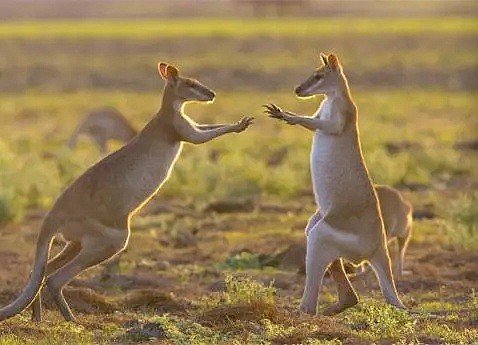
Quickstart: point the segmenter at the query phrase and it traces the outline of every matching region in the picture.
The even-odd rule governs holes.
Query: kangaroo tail
[[[41,287],[42,284],[45,277],[48,258],[51,244],[55,233],[55,229],[49,220],[45,219],[41,229],[39,235],[33,269],[28,282],[21,294],[11,303],[0,310],[0,321],[7,319],[19,313],[29,306],[33,301]]]

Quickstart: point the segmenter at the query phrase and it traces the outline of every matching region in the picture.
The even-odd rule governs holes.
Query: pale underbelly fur
[[[135,143],[110,159],[110,164],[104,164],[91,172],[90,188],[94,191],[91,196],[91,201],[95,208],[101,215],[113,211],[126,216],[135,211],[151,198],[158,190],[167,179],[181,150],[181,145],[179,142],[175,145],[158,143],[147,150],[133,150]]]
[[[377,229],[381,231],[376,198],[365,166],[362,160],[356,133],[343,133],[339,136],[325,134],[317,131],[313,139],[310,162],[314,194],[321,216],[333,226],[345,231],[357,233],[364,227],[370,227],[373,223],[377,223]]]
[[[153,155],[148,160],[147,156],[140,160],[140,163],[131,168],[125,176],[124,193],[128,194],[132,197],[126,208],[132,211],[146,202],[156,193],[161,186],[168,178],[178,156],[179,156],[181,150],[181,146],[178,142],[178,145],[173,147],[168,148],[162,151],[160,155]]]

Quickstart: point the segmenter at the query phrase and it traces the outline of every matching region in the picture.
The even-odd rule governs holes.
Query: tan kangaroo
[[[338,286],[338,302],[321,312],[330,316],[358,303],[358,298],[344,270],[342,259],[346,259],[356,264],[368,261],[374,269],[387,302],[399,308],[405,308],[398,296],[392,275],[385,231],[376,194],[363,159],[359,136],[356,106],[353,102],[347,80],[337,57],[333,54],[326,56],[321,54],[322,65],[314,71],[310,77],[295,89],[297,97],[307,97],[319,94],[325,94],[325,98],[316,113],[312,117],[298,115],[282,110],[273,104],[266,107],[270,117],[281,120],[290,125],[299,125],[314,132],[310,161],[313,186],[316,202],[320,210],[310,218],[307,227],[306,281],[300,308],[303,312],[315,314],[317,310],[318,295],[325,272],[330,265],[331,273]]]
[[[137,133],[137,131],[119,111],[111,107],[100,108],[95,109],[88,113],[75,130],[68,142],[69,149],[73,149],[76,147],[79,136],[84,135],[90,137],[96,144],[104,155],[107,151],[107,147],[108,141],[113,139],[125,143],[131,140]]]
[[[406,252],[412,233],[412,227],[413,223],[412,212],[413,209],[411,205],[402,195],[399,191],[391,187],[383,185],[374,185],[375,189],[380,206],[383,221],[386,233],[389,249],[391,243],[396,240],[398,249],[398,257],[395,261],[395,276],[399,279],[403,274],[403,270]],[[368,267],[365,271],[362,264],[362,271],[348,277],[355,279],[360,277],[369,272]]]
[[[198,125],[183,113],[183,105],[190,101],[204,102],[213,101],[215,93],[196,80],[180,76],[176,68],[161,62],[158,66],[161,77],[166,80],[161,107],[157,113],[132,141],[92,166],[66,189],[58,198],[44,220],[39,233],[34,265],[29,281],[20,296],[10,304],[0,310],[0,320],[4,320],[22,311],[32,303],[37,295],[33,310],[33,320],[41,320],[40,290],[46,276],[45,286],[50,292],[64,318],[70,321],[76,320],[62,294],[63,287],[81,272],[111,258],[123,250],[127,245],[130,232],[129,226],[131,217],[151,198],[156,194],[169,175],[182,147],[182,142],[197,144],[204,143],[227,133],[241,132],[248,128],[253,119],[245,116],[236,124],[212,125]],[[55,257],[48,261],[49,252],[53,237],[60,232],[68,242],[64,249]]]

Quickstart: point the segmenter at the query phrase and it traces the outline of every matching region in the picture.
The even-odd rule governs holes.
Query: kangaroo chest
[[[140,152],[137,156],[130,160],[126,171],[124,171],[124,178],[123,189],[128,192],[131,196],[134,196],[134,203],[141,203],[155,193],[168,177],[180,153],[182,145],[180,142],[174,144],[162,145]]]
[[[315,132],[312,144],[310,160],[312,181],[316,203],[320,208],[323,216],[335,214],[350,215],[366,208],[373,196],[371,185],[361,154],[357,131],[355,124],[349,123],[340,135],[332,135],[319,130]],[[328,100],[324,100],[315,116],[325,120],[336,120],[338,107]]]
[[[107,162],[96,169],[90,176],[89,182],[91,191],[90,199],[96,210],[102,214],[117,214],[126,216],[138,209],[154,195],[168,178],[182,147],[180,142],[173,143],[169,142],[158,142],[152,145],[144,144],[136,142],[129,143],[128,147],[110,158]]]

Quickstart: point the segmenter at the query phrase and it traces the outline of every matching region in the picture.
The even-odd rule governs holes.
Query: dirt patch
[[[178,248],[183,248],[192,246],[196,246],[198,242],[198,240],[194,233],[195,232],[197,232],[197,230],[193,230],[183,229],[182,230],[178,230],[172,237],[172,243],[173,247]]]
[[[432,219],[436,217],[436,216],[435,212],[429,209],[414,209],[412,215],[413,215],[413,219]]]
[[[334,318],[320,315],[313,316],[301,313],[299,314],[295,311],[285,308],[281,308],[279,312],[281,324],[287,327],[294,327],[293,331],[276,337],[271,339],[273,344],[299,344],[311,338],[325,340],[339,339],[344,344],[367,344],[352,334],[348,329]],[[310,329],[311,325],[317,325],[317,330],[311,334]]]
[[[94,313],[98,312],[105,313],[110,313],[117,309],[117,304],[106,296],[102,294],[96,292],[90,289],[78,289],[70,288],[64,290],[65,299],[66,297],[70,302],[70,306],[76,310],[86,313]]]
[[[4,291],[0,291],[0,303],[1,305],[5,305],[11,302],[17,297],[18,297],[19,293],[18,291],[8,290],[2,290]]]
[[[220,213],[225,213],[248,212],[252,212],[256,206],[253,200],[249,199],[244,200],[219,200],[211,202],[205,207],[203,211],[207,213],[213,212]]]
[[[156,200],[154,199],[146,205],[141,211],[141,214],[153,215],[166,214],[173,214],[177,216],[189,217],[196,218],[200,219],[203,215],[195,210],[194,210],[192,206],[188,205],[187,206],[183,205],[175,204],[162,200]]]
[[[412,274],[403,276],[397,283],[400,293],[415,293],[418,291],[437,291],[444,287],[452,291],[469,291],[476,286],[478,267],[478,254],[473,252],[460,250],[460,252],[452,248],[432,248],[425,244],[420,243],[411,245],[406,264],[406,270],[411,270]],[[420,256],[416,254],[424,252],[428,253]]]
[[[143,323],[138,320],[133,320],[136,322],[130,322],[130,324],[126,331],[127,336],[136,340],[147,340],[151,341],[153,339],[166,339],[167,337],[165,332],[161,324],[156,322],[151,322]],[[122,343],[122,339],[116,339]]]
[[[62,291],[71,308],[77,311],[88,314],[99,313],[110,313],[118,309],[117,303],[109,297],[105,295],[88,288],[77,288],[67,287]],[[50,294],[45,291],[42,295],[43,305],[48,309],[56,309],[56,306]]]
[[[44,336],[48,333],[43,330],[29,327],[25,325],[26,326],[12,326],[12,319],[8,319],[2,323],[2,327],[0,327],[0,339],[2,339],[4,335],[14,334],[20,339],[26,339],[30,337],[40,337]]]
[[[133,290],[123,298],[116,301],[125,308],[131,310],[153,309],[155,312],[164,313],[168,312],[173,313],[183,312],[186,310],[184,302],[179,302],[171,297],[171,295],[155,290],[149,289]]]
[[[303,212],[304,208],[303,206],[291,205],[293,204],[286,205],[282,205],[270,203],[261,203],[258,207],[259,212],[263,213],[272,214],[276,213],[283,214],[298,214],[302,212]],[[299,228],[304,229],[306,223],[302,222],[300,222],[300,224]]]
[[[301,273],[305,273],[305,265],[306,247],[305,243],[295,243],[288,246],[288,247],[274,255],[273,255],[267,263],[273,266],[277,266],[282,268],[296,270]]]
[[[459,141],[454,144],[454,148],[458,150],[471,151],[477,151],[478,149],[478,139],[472,139],[474,140],[469,140]]]
[[[302,314],[265,303],[256,303],[246,304],[242,303],[240,304],[224,305],[218,306],[204,313],[196,318],[196,322],[208,327],[217,328],[231,332],[238,333],[253,327],[257,328],[263,319],[267,319],[275,323],[288,327],[294,327],[294,330],[286,335],[278,336],[270,340],[275,344],[299,344],[311,337],[310,330],[310,323],[316,324],[318,330],[313,334],[313,338],[326,340],[339,339],[345,341],[345,344],[362,344],[359,339],[353,336],[350,331],[333,318],[322,316],[311,316]]]
[[[141,289],[133,290],[124,296],[117,296],[113,297],[102,294],[87,288],[74,288],[68,287],[64,289],[64,295],[71,308],[77,311],[88,314],[99,313],[103,313],[107,314],[119,310],[139,311],[144,310],[152,310],[157,313],[161,314],[166,312],[173,313],[180,313],[185,311],[186,302],[181,302],[177,301],[167,294],[154,289]],[[49,293],[43,293],[43,303],[49,309],[56,309],[56,306]]]
[[[389,154],[396,154],[401,152],[406,151],[414,150],[422,148],[422,147],[423,146],[416,142],[413,142],[405,140],[403,141],[390,141],[385,143],[384,145]]]
[[[136,275],[110,274],[102,274],[94,276],[89,279],[76,279],[71,282],[69,286],[88,288],[95,290],[115,289],[124,290],[148,288],[157,288],[166,289],[170,287],[171,283],[167,278],[149,273],[149,274],[142,272]]]
[[[15,252],[7,251],[2,251],[0,254],[0,262],[2,263],[0,266],[0,286],[11,286],[13,282],[20,281],[26,281],[26,273],[23,269],[19,269],[20,264],[24,265],[27,259]]]
[[[462,250],[457,250],[452,247],[448,248],[444,248],[440,250],[434,250],[425,255],[422,256],[417,259],[417,262],[422,263],[430,262],[436,265],[441,269],[448,267],[460,267],[471,265],[475,266],[478,265],[478,253],[474,252],[470,252]],[[423,244],[418,244],[421,246]]]
[[[227,327],[228,325],[232,326],[234,321],[252,321],[257,322],[265,318],[266,318],[272,321],[279,321],[280,317],[279,313],[275,305],[259,302],[258,302],[248,304],[244,303],[228,305],[220,305],[204,313],[197,318],[197,322],[205,326],[212,327]]]

